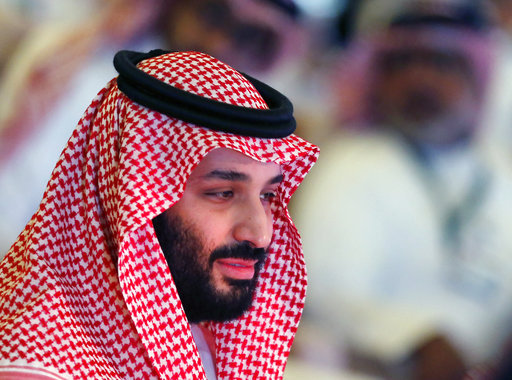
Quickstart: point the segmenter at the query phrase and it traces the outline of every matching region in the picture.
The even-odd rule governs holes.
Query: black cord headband
[[[170,52],[162,50],[153,50],[146,53],[123,50],[115,54],[114,65],[119,74],[117,80],[118,88],[130,99],[149,108],[184,121],[217,130],[247,136],[267,138],[280,138],[288,136],[294,132],[296,125],[291,102],[281,93],[269,86],[241,72],[246,79],[250,81],[266,102],[270,109],[257,109],[233,105],[200,96],[177,88],[161,81],[136,67],[137,63],[143,60],[161,55]]]

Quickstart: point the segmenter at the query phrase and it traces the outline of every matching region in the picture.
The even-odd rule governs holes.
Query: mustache
[[[211,254],[209,260],[211,266],[215,260],[223,258],[235,258],[257,260],[260,264],[264,262],[268,254],[267,250],[263,248],[253,248],[250,244],[246,242],[242,242],[231,246],[223,246],[215,249]]]

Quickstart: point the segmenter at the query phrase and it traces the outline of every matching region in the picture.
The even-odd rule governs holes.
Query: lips
[[[255,266],[258,262],[258,260],[251,259],[229,258],[222,258],[216,260],[214,264],[222,275],[226,277],[238,280],[250,280],[254,278],[255,272]]]

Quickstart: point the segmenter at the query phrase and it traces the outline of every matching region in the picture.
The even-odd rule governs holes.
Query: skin
[[[241,153],[228,149],[220,148],[212,151],[202,160],[189,177],[184,194],[180,200],[163,214],[169,218],[178,217],[191,226],[198,237],[203,248],[198,254],[200,261],[207,262],[213,250],[223,246],[231,246],[244,242],[254,248],[267,249],[271,241],[273,232],[273,219],[270,207],[282,178],[280,165],[273,163],[263,163],[256,161]],[[228,294],[233,291],[230,281],[244,279],[254,276],[254,260],[220,259],[214,261],[210,275],[210,282],[220,294]]]
[[[412,359],[414,363],[414,367],[413,380],[461,380],[465,378],[466,370],[466,366],[460,354],[446,337],[438,335],[432,338],[419,347],[413,355]]]

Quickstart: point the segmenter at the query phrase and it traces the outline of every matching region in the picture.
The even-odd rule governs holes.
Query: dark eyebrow
[[[204,178],[208,179],[213,178],[214,178],[231,181],[245,181],[249,180],[249,176],[243,173],[238,172],[229,170],[213,170],[205,175]]]
[[[284,177],[282,174],[280,174],[272,178],[269,182],[269,184],[274,184],[279,183],[283,181]]]
[[[220,179],[230,181],[247,181],[251,178],[247,174],[229,170],[213,170],[202,177],[208,179],[213,178]],[[273,184],[280,183],[283,179],[283,175],[279,174],[268,181],[269,184]]]

